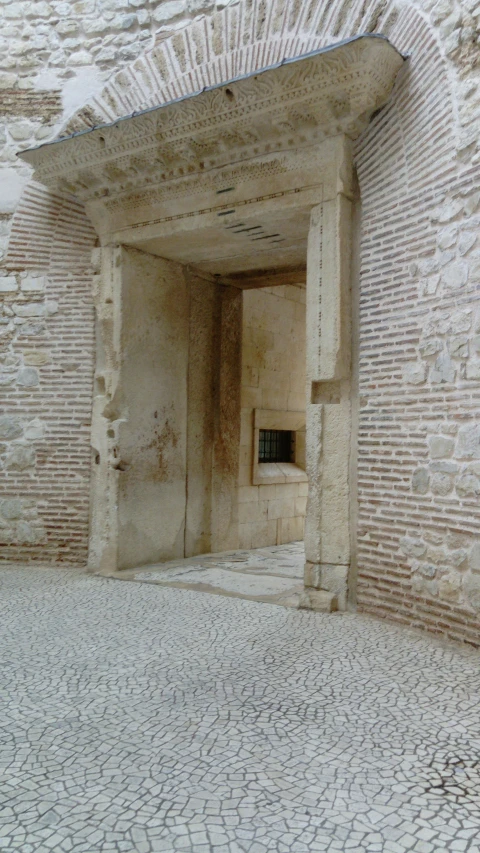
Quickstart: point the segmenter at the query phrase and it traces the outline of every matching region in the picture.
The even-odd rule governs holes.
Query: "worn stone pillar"
[[[97,352],[92,433],[93,462],[89,564],[91,569],[105,573],[183,556],[185,535],[187,428],[187,381],[189,338],[189,301],[184,271],[181,265],[137,250],[108,245],[100,250],[100,268],[93,287],[97,321]]]
[[[307,508],[305,536],[306,561],[304,606],[321,610],[346,609],[350,555],[350,514],[349,471],[351,435],[351,310],[350,306],[351,200],[341,192],[336,192],[332,198],[323,201],[312,209],[307,253],[307,471],[309,478],[309,496]]]

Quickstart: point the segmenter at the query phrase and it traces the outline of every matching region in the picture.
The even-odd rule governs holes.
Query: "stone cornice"
[[[255,73],[107,125],[23,152],[19,155],[34,167],[36,180],[56,190],[76,195],[85,201],[116,195],[237,162],[245,161],[261,154],[301,147],[342,133],[353,139],[365,128],[372,113],[387,101],[404,58],[384,37],[363,36]]]

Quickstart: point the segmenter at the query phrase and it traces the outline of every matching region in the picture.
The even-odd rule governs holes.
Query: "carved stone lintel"
[[[165,182],[193,173],[203,173],[230,163],[250,160],[259,154],[297,148],[307,144],[319,143],[327,137],[343,134],[353,139],[366,127],[371,113],[385,103],[390,94],[396,75],[403,63],[403,58],[385,38],[365,36],[269,69],[259,69],[256,73],[203,91],[76,136],[21,153],[21,157],[34,166],[36,180],[58,190],[75,194],[85,200],[150,187],[153,179]]]

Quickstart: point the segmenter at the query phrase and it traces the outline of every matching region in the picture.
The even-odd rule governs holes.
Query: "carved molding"
[[[106,126],[24,152],[20,156],[35,167],[35,179],[53,188],[77,195],[85,201],[149,187],[152,182],[167,182],[179,177],[208,170],[268,153],[320,142],[327,137],[340,134],[355,138],[365,127],[372,112],[386,102],[404,59],[385,38],[365,36],[248,76],[118,121]]]

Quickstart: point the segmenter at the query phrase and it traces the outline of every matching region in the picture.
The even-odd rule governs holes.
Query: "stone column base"
[[[314,563],[306,561],[304,575],[305,593],[320,592],[327,595],[334,595],[337,604],[334,609],[344,611],[347,607],[347,599],[349,566],[321,563]]]
[[[327,591],[310,588],[306,588],[301,596],[299,604],[299,609],[306,609],[326,613],[334,612],[338,610],[338,603],[337,596]]]

